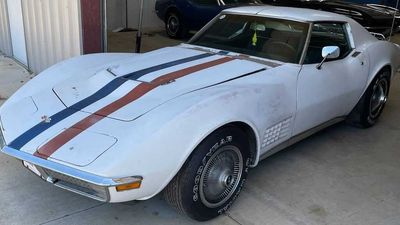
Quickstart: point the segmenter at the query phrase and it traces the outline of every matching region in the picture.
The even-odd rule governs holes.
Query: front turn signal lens
[[[116,186],[117,193],[118,192],[125,191],[129,190],[138,189],[141,187],[141,179],[140,181],[136,181],[132,183],[124,184]]]

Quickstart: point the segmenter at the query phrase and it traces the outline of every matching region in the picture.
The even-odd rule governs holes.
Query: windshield
[[[189,43],[190,44],[230,51],[259,57],[293,63],[299,63],[306,39],[309,27],[308,23],[297,22],[288,20],[253,16],[235,15],[228,14],[221,15],[207,28],[193,38]]]

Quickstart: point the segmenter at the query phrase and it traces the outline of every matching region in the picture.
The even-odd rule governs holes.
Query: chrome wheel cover
[[[200,198],[203,204],[210,208],[215,208],[222,205],[232,197],[240,182],[243,170],[243,158],[239,149],[235,146],[229,145],[230,146],[225,146],[219,149],[213,154],[204,167],[200,180],[200,185],[199,189]]]
[[[179,27],[180,25],[179,20],[175,15],[171,15],[168,17],[167,26],[168,30],[170,34],[174,36],[175,35],[178,33]]]
[[[386,79],[380,79],[374,86],[372,91],[372,95],[370,101],[370,117],[374,118],[378,117],[381,111],[387,100],[388,88],[388,83]]]

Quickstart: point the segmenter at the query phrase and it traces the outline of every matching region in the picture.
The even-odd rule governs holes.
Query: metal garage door
[[[28,64],[26,49],[25,34],[24,30],[23,17],[22,11],[21,0],[7,0],[7,5],[8,9],[9,19],[11,38],[12,43],[13,57],[25,65],[29,65]]]
[[[56,63],[71,57],[80,55],[82,51],[81,41],[80,0],[22,0],[22,5],[24,17],[26,35],[27,49],[29,61],[29,67],[31,71],[38,73]]]
[[[6,1],[7,0],[0,0],[0,51],[7,55],[12,56],[11,41],[9,29]]]

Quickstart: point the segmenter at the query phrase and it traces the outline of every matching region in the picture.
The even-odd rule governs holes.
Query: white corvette
[[[100,54],[83,56],[63,62],[41,73],[12,96],[0,109],[2,152],[23,161],[23,165],[45,180],[57,186],[101,201],[116,202],[148,199],[164,190],[165,198],[176,208],[197,220],[210,219],[226,211],[237,197],[245,181],[248,168],[256,166],[259,160],[327,126],[346,119],[353,124],[364,127],[372,126],[380,115],[387,99],[391,79],[400,65],[400,47],[386,41],[379,41],[353,20],[340,15],[312,10],[264,6],[255,6],[225,10],[197,34],[188,43],[143,54]]]

